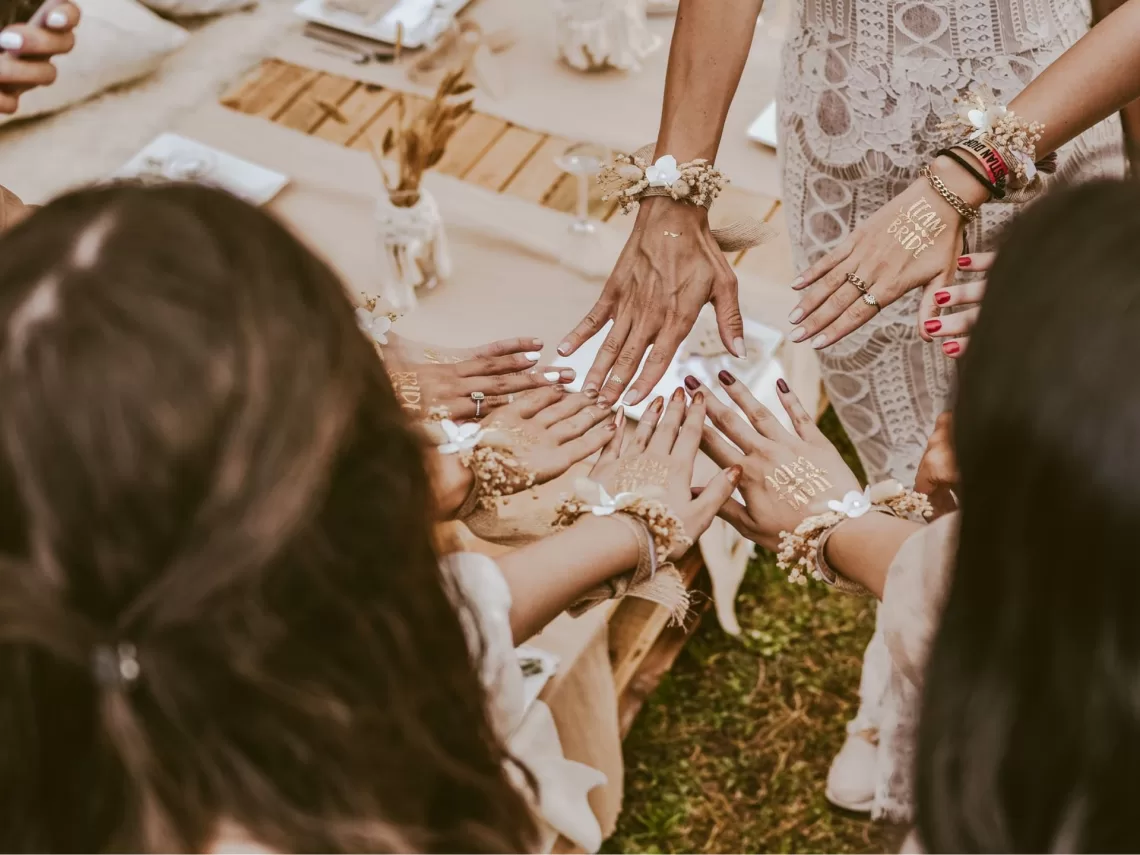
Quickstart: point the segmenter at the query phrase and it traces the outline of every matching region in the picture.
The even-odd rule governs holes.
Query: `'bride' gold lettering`
[[[928,201],[924,198],[914,203],[907,209],[900,208],[898,215],[888,227],[887,233],[895,236],[898,243],[916,259],[927,249],[933,245],[935,239],[945,231],[947,225]]]

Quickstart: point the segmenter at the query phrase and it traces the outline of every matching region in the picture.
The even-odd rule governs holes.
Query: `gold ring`
[[[846,281],[854,285],[858,290],[864,294],[868,293],[870,287],[867,282],[860,277],[852,273],[848,273],[846,276]]]
[[[864,292],[861,299],[868,305],[880,311],[881,309],[875,296],[868,292]]]

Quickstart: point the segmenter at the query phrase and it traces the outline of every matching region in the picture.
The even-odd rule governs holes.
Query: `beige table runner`
[[[503,92],[496,98],[477,92],[476,105],[480,110],[528,128],[574,140],[587,140],[630,152],[657,138],[669,44],[673,26],[672,17],[650,19],[650,28],[664,40],[661,48],[645,60],[641,71],[634,73],[613,72],[587,73],[576,71],[557,61],[554,45],[552,3],[548,0],[475,0],[465,14],[489,31],[508,26],[517,37],[516,45],[494,58],[496,75],[503,81]],[[779,74],[781,29],[771,25],[758,26],[748,63],[728,117],[717,163],[736,187],[780,198],[778,161],[774,152],[746,139],[746,129],[774,97]],[[372,64],[361,66],[321,51],[321,45],[300,35],[302,27],[297,24],[279,46],[275,55],[290,62],[397,89],[424,94],[431,93],[408,82],[405,65]]]

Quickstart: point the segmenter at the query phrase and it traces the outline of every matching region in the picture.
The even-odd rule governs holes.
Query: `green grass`
[[[899,831],[832,808],[823,795],[827,771],[845,736],[844,726],[855,711],[863,651],[873,631],[874,613],[872,601],[830,593],[820,586],[792,587],[769,553],[760,553],[750,568],[736,602],[742,633],[735,639],[722,631],[711,611],[640,714],[625,744],[626,775],[624,808],[615,834],[606,842],[603,852],[820,852],[833,853],[898,851]],[[830,410],[821,425],[856,468],[859,462]]]

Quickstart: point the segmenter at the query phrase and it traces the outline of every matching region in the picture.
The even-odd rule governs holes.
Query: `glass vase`
[[[554,7],[556,44],[560,58],[573,68],[584,71],[599,71],[610,69],[638,71],[643,59],[661,46],[662,40],[650,31],[647,24],[647,0],[552,0]]]
[[[432,288],[451,275],[451,261],[446,235],[438,206],[430,193],[423,189],[416,191],[397,191],[379,198],[375,214],[379,268],[378,296],[396,313],[405,314],[417,305],[417,289]]]

